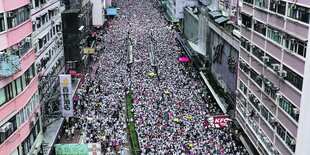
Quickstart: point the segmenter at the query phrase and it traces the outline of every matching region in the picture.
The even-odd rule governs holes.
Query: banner
[[[55,149],[56,155],[100,155],[101,153],[101,145],[98,143],[90,143],[88,144],[57,144],[55,145]]]
[[[214,115],[216,116],[211,116],[207,118],[205,122],[205,126],[215,128],[223,128],[228,127],[228,122],[231,121],[231,120],[228,115]]]
[[[73,115],[73,107],[72,94],[72,90],[71,75],[67,75],[63,74],[65,75],[59,75],[60,85],[61,103],[62,116],[65,117],[72,117]]]

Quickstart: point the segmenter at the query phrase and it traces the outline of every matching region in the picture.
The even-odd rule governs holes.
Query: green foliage
[[[131,144],[131,149],[133,154],[136,155],[140,155],[141,150],[140,149],[138,138],[138,136],[135,130],[134,113],[130,110],[132,110],[133,106],[132,92],[130,92],[126,94],[126,99],[127,115],[128,121],[129,119],[128,126],[129,132]],[[131,120],[133,121],[130,121]]]

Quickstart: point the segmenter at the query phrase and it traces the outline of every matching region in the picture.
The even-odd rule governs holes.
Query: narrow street
[[[76,111],[78,118],[75,126],[81,131],[80,143],[96,143],[101,142],[103,154],[130,154],[130,140],[127,125],[128,121],[134,121],[140,148],[136,153],[141,154],[199,154],[203,153],[216,154],[246,154],[245,149],[234,140],[232,129],[228,128],[218,129],[206,127],[204,123],[208,115],[217,114],[222,114],[220,109],[210,95],[199,74],[191,62],[180,62],[178,58],[186,56],[176,40],[174,27],[168,24],[158,10],[154,8],[151,1],[142,1],[128,0],[115,3],[120,9],[117,17],[109,21],[110,25],[106,34],[102,30],[98,30],[98,36],[104,39],[97,45],[103,47],[89,74],[85,75],[85,80],[81,85],[82,92],[77,103]],[[126,113],[125,94],[132,91],[134,120],[127,120]],[[127,48],[126,44],[129,38],[133,43],[133,64],[127,65]],[[208,96],[206,101],[204,96]]]

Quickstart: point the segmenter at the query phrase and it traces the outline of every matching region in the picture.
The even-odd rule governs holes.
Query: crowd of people
[[[136,130],[142,155],[151,154],[165,155],[170,154],[211,154],[240,155],[247,154],[243,146],[236,142],[231,128],[212,128],[204,126],[204,122],[207,116],[223,113],[216,104],[197,72],[191,63],[182,63],[178,61],[179,57],[186,56],[176,40],[174,27],[170,26],[161,13],[155,8],[149,0],[126,0],[115,2],[119,8],[118,17],[110,21],[111,25],[107,31],[97,30],[98,52],[93,73],[87,74],[81,84],[75,109],[76,121],[68,127],[68,133],[77,130],[83,133],[83,143],[101,143],[103,154],[112,154],[113,150],[120,151],[128,142],[126,127],[125,96],[129,88],[132,92]],[[129,37],[133,42],[133,52],[134,62],[128,70],[127,61],[126,41]],[[154,57],[156,61],[155,67],[150,64],[149,48],[152,43],[154,47]],[[155,76],[149,76],[150,72],[156,72]]]

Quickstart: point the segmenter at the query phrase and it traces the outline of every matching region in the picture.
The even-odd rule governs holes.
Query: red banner
[[[231,120],[228,115],[214,115],[216,116],[212,116],[208,117],[205,121],[205,124],[204,125],[209,127],[216,128],[223,128],[228,127],[228,122],[231,121]]]

